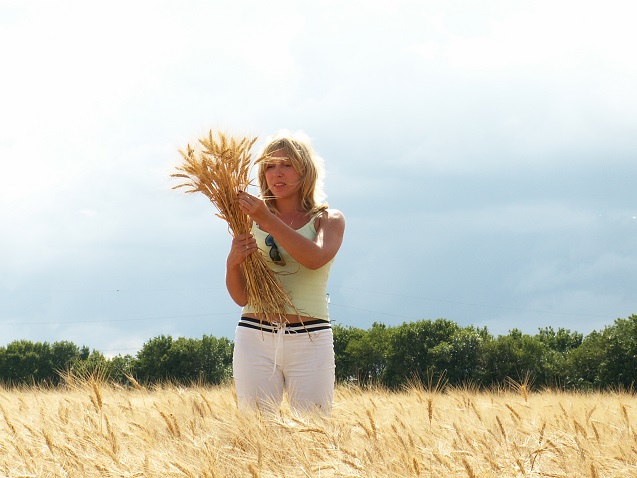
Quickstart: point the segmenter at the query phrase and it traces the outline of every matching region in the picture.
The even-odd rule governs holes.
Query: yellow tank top
[[[268,234],[253,223],[251,231],[257,242],[260,253],[268,266],[274,271],[300,314],[307,317],[329,320],[328,307],[326,295],[326,290],[329,274],[333,259],[319,269],[313,270],[306,268],[291,257],[284,248],[277,244],[280,253],[285,262],[284,266],[274,264],[269,255],[270,248],[265,243],[265,239]],[[315,214],[308,223],[295,231],[310,239],[314,239],[316,235],[316,230],[314,226]],[[254,313],[254,309],[249,305],[243,308],[242,313]],[[288,314],[296,314],[295,310],[289,310]]]

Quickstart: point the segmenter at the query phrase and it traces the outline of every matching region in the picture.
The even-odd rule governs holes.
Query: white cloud
[[[82,209],[78,211],[79,213],[80,214],[86,217],[95,217],[98,213],[97,211],[90,209]]]
[[[0,205],[3,223],[1,293],[12,290],[15,301],[0,301],[0,318],[32,323],[42,316],[57,324],[79,316],[94,320],[236,311],[223,289],[223,266],[230,236],[207,200],[172,191],[169,173],[179,159],[177,150],[212,127],[263,135],[282,127],[307,130],[326,160],[328,200],[348,217],[346,241],[333,273],[333,307],[348,297],[343,291],[350,285],[364,290],[347,305],[377,310],[379,321],[435,315],[486,320],[493,309],[468,306],[473,303],[527,306],[535,301],[566,313],[573,302],[559,303],[559,296],[575,297],[574,286],[601,297],[614,286],[613,271],[627,276],[623,264],[635,264],[629,246],[613,237],[631,237],[635,211],[631,203],[637,101],[631,3],[612,1],[600,7],[590,2],[535,2],[531,3],[403,0],[392,3],[373,1],[269,4],[257,1],[213,2],[51,2],[26,0],[2,5],[0,40],[5,48],[0,86]],[[162,319],[150,323],[130,321],[131,343],[117,342],[118,321],[96,328],[61,327],[54,332],[109,348],[130,347],[159,333],[232,333],[234,318]],[[134,290],[144,284],[154,293],[133,295],[118,303],[51,290]],[[214,284],[214,291],[185,296],[161,291]],[[345,320],[369,321],[371,313],[342,308]],[[395,295],[406,291],[444,301],[414,302]],[[559,262],[563,242],[576,249],[573,262]],[[35,327],[13,330],[7,337],[34,337]],[[544,278],[558,290],[549,298],[540,286]],[[625,311],[626,297],[603,307]],[[380,280],[389,294],[373,295]],[[589,240],[572,241],[580,233]]]

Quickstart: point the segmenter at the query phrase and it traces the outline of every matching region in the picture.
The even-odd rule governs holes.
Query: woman
[[[344,214],[324,204],[322,159],[313,151],[309,140],[304,134],[282,131],[270,138],[265,145],[258,167],[260,198],[242,191],[238,193],[239,207],[253,220],[252,233],[235,236],[227,259],[226,286],[233,300],[244,309],[236,331],[233,370],[237,399],[241,408],[255,407],[275,412],[282,402],[284,390],[293,409],[300,411],[316,410],[329,414],[333,402],[335,371],[333,337],[327,309],[326,286],[331,265],[341,245],[345,228]],[[246,279],[241,265],[249,255],[261,253],[268,265],[276,273],[295,306],[280,323],[269,323],[248,305]]]

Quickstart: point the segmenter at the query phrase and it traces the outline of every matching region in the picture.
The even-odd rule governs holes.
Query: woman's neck
[[[277,214],[280,220],[290,227],[296,229],[303,226],[307,221],[307,211],[303,210],[299,201],[286,201],[278,200],[273,204],[276,208]]]
[[[302,207],[300,199],[295,197],[289,198],[279,198],[274,201],[274,205],[278,213],[283,216],[292,215],[300,213],[305,213]]]

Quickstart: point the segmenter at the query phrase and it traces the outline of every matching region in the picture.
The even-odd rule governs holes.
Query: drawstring
[[[277,361],[279,349],[281,347],[283,340],[284,335],[285,337],[286,321],[281,323],[272,324],[275,326],[277,338],[276,339],[277,342],[275,348],[274,362],[272,374],[270,380],[274,375],[276,371]]]

